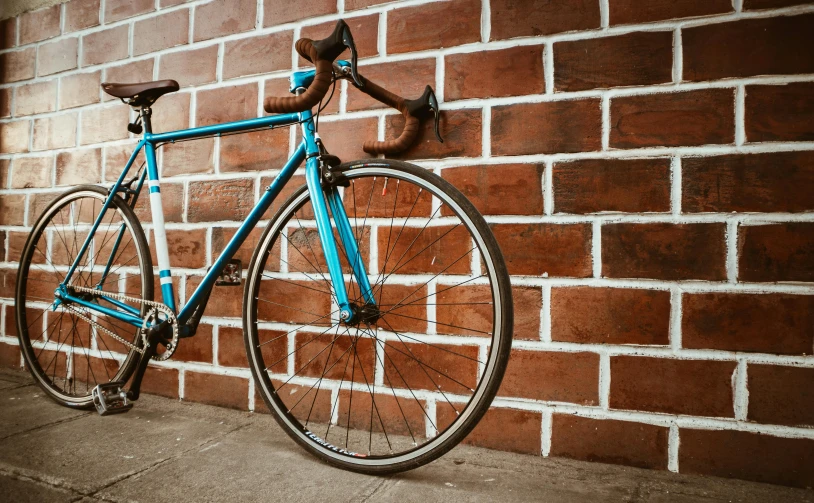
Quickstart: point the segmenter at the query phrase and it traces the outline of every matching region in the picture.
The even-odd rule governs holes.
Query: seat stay
[[[65,287],[69,284],[72,277],[88,248],[112,201],[112,199],[119,191],[126,176],[134,162],[138,154],[145,145],[147,140],[142,139],[137,145],[130,157],[118,179],[111,188],[99,214],[96,218],[75,259],[71,265],[63,280],[60,284],[60,287]]]

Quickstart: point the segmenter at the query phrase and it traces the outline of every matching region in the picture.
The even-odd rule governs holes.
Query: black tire
[[[487,351],[487,358],[485,362],[478,360],[478,364],[483,370],[477,370],[480,381],[472,391],[472,395],[464,408],[460,413],[454,405],[450,403],[445,394],[423,367],[424,372],[455,411],[452,421],[445,429],[440,428],[441,422],[440,417],[436,413],[435,421],[428,415],[424,426],[430,423],[435,430],[435,436],[429,433],[424,444],[418,445],[407,416],[404,412],[394,391],[393,396],[406,424],[415,447],[397,455],[363,455],[358,453],[350,452],[329,443],[310,431],[307,427],[320,391],[318,386],[314,392],[314,383],[306,390],[307,383],[300,388],[301,396],[296,404],[292,404],[294,398],[288,398],[289,393],[294,394],[295,390],[278,393],[286,384],[277,385],[272,382],[272,378],[268,369],[273,368],[282,360],[277,360],[267,367],[268,361],[264,359],[262,346],[282,337],[278,335],[261,344],[259,333],[262,329],[258,329],[258,297],[261,287],[261,280],[264,276],[265,267],[273,249],[276,249],[278,236],[285,236],[286,246],[289,253],[283,261],[281,251],[279,257],[281,266],[284,261],[290,265],[294,259],[289,247],[295,244],[288,236],[291,229],[284,230],[292,215],[296,216],[298,211],[310,200],[305,186],[300,188],[282,204],[276,214],[268,224],[255,250],[247,275],[247,280],[244,292],[244,340],[250,367],[256,384],[258,394],[262,396],[266,405],[289,436],[310,453],[330,464],[341,468],[361,473],[383,475],[410,470],[431,462],[446,453],[466,437],[476,425],[490,405],[500,385],[508,360],[511,349],[513,322],[513,309],[509,276],[501,253],[497,243],[488,225],[476,208],[453,186],[438,176],[421,167],[398,161],[381,159],[370,159],[345,163],[338,168],[352,181],[357,177],[374,176],[370,191],[372,197],[374,190],[378,193],[378,188],[375,176],[386,178],[382,186],[387,187],[387,181],[394,178],[400,181],[406,180],[415,183],[420,187],[425,187],[434,197],[439,199],[441,205],[446,204],[452,211],[452,216],[458,218],[465,226],[480,254],[481,265],[476,267],[477,262],[473,260],[471,268],[473,276],[477,273],[476,279],[486,277],[489,282],[488,293],[491,299],[493,328],[491,334],[491,344]],[[374,426],[373,411],[376,411],[384,436],[388,437],[376,400],[380,395],[376,395],[376,383],[370,393],[372,404],[369,408],[370,412],[370,438],[368,442],[368,451],[370,452]],[[392,273],[387,274],[387,262],[391,253],[389,248],[391,239],[393,220],[391,220],[391,227],[388,235],[385,261],[384,266],[380,266],[382,279],[382,283],[405,265],[400,257]],[[310,392],[313,392],[313,399],[304,425],[300,422],[304,413],[300,412],[300,419],[296,418],[294,411],[306,395],[311,400]],[[380,342],[377,335],[381,333],[376,329],[368,332],[378,352],[380,343],[386,359],[390,342]],[[284,335],[295,334],[289,337],[286,350],[292,343],[295,347],[295,351],[300,351],[318,336],[299,347],[297,337],[301,334],[292,330]],[[347,425],[345,436],[345,445],[348,446],[348,437],[353,430],[350,424],[352,413],[351,406],[354,391],[350,391],[350,401],[348,402]],[[329,351],[322,370],[322,374],[319,379],[320,386],[326,375],[326,368],[329,372],[342,357],[338,357],[331,367],[327,368],[331,355]],[[428,313],[427,326],[433,335],[441,332],[436,331],[437,327],[444,324],[437,321],[436,313],[432,315],[435,320],[431,326]],[[333,423],[339,399],[337,398],[331,407],[328,428],[329,432]],[[338,397],[343,391],[343,385],[348,365],[345,361],[345,369],[338,387],[332,391]],[[297,376],[297,373],[311,363],[312,358],[298,370],[292,372],[296,365],[289,364],[288,374],[292,376],[286,382]],[[419,406],[425,408],[429,407],[426,401],[422,404],[413,392],[412,389],[402,375],[402,380]],[[381,306],[396,306],[381,315],[382,319],[386,317],[390,311],[412,303],[411,301],[406,304],[381,304]],[[358,382],[352,376],[346,385],[352,390]],[[330,344],[331,352],[334,348],[334,344],[339,337],[339,328],[337,328],[336,335]],[[382,366],[380,373],[388,373],[383,370],[386,360],[378,359]],[[353,342],[355,354],[357,341],[362,339],[358,334]],[[414,210],[410,209],[403,226],[407,223]],[[421,360],[415,358],[415,353],[409,351],[420,367],[422,365]],[[292,361],[299,357],[289,352],[287,356]],[[394,209],[399,195],[398,190],[393,197],[394,201]],[[401,333],[388,323],[389,329],[397,334]],[[354,191],[354,218],[356,215],[356,195]],[[434,375],[437,370],[432,367],[425,365]],[[387,437],[387,445],[392,451],[391,440]],[[347,261],[343,263],[347,274],[349,270]],[[390,361],[397,372],[399,372],[391,356]],[[432,403],[432,411],[435,415],[436,401]],[[348,193],[349,189],[345,189],[345,201],[348,201]],[[439,398],[437,408],[445,406]],[[376,263],[381,264],[381,249]],[[436,215],[438,208],[429,217],[429,221]],[[463,285],[465,282],[446,289],[451,289]],[[363,368],[361,355],[358,367]],[[365,226],[363,221],[360,232],[364,232]],[[438,348],[445,342],[435,342]],[[370,386],[365,376],[365,382],[370,392]],[[441,303],[434,303],[436,311]],[[406,261],[413,260],[421,251]],[[443,293],[443,288],[432,292]],[[415,347],[421,347],[411,341],[409,342]],[[433,257],[431,264],[435,264],[437,260]],[[306,308],[303,312],[317,310]],[[350,296],[353,280],[348,291]],[[346,211],[350,203],[345,202]],[[298,231],[289,234],[294,237]],[[364,216],[367,222],[367,209]],[[444,334],[455,332],[448,330]],[[401,340],[405,348],[409,347]],[[373,373],[371,373],[371,382],[373,382]],[[369,323],[366,328],[372,329]],[[451,328],[457,325],[446,325]],[[368,211],[370,207],[370,201],[368,201]],[[278,246],[282,247],[282,239]],[[290,273],[290,269],[286,268],[286,272]],[[335,376],[334,383],[339,379]],[[270,281],[263,281],[267,285]],[[354,353],[354,367],[356,362]],[[317,379],[315,375],[311,380]],[[385,195],[384,189],[381,196]],[[297,223],[301,224],[298,217]],[[397,246],[394,242],[393,249]],[[319,266],[314,269],[319,271]],[[325,438],[330,438],[326,433]],[[355,220],[351,220],[353,226]],[[306,256],[300,251],[300,255]],[[291,324],[299,324],[299,321]],[[319,260],[315,258],[318,265]],[[311,272],[315,277],[316,273]],[[441,298],[437,297],[436,302]],[[381,436],[378,430],[377,435]],[[425,342],[429,346],[434,346]]]
[[[80,318],[63,305],[55,307],[53,292],[82,243],[82,229],[89,228],[88,220],[95,217],[108,195],[107,188],[84,184],[62,193],[47,206],[34,225],[23,250],[17,274],[15,301],[18,339],[27,367],[37,383],[49,397],[63,406],[82,409],[93,407],[91,390],[96,384],[128,380],[137,366],[139,354]],[[110,274],[99,286],[103,292],[120,293],[123,284],[125,294],[147,300],[153,300],[154,284],[151,256],[143,230],[135,214],[122,197],[116,195],[94,237],[93,246],[89,248],[72,279],[72,284],[89,283],[102,275],[95,255],[97,247],[101,250],[115,242],[116,229],[124,225],[121,243],[112,259]],[[94,312],[98,324],[140,347],[142,342],[138,329]],[[133,264],[137,259],[139,272],[132,274]],[[63,323],[67,323],[63,340]],[[83,338],[83,329],[87,327],[87,335]],[[145,309],[141,305],[141,315],[145,315]],[[46,360],[52,352],[51,360],[46,364]],[[47,323],[53,315],[54,321]],[[50,291],[50,298],[44,297]]]

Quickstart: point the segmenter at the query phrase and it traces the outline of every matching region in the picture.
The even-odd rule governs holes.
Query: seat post
[[[140,113],[145,133],[152,133],[151,120],[151,108],[148,106],[142,106]]]

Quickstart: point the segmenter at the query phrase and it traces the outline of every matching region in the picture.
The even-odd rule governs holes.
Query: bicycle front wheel
[[[350,184],[338,189],[375,297],[375,307],[366,301],[341,242],[334,238],[340,253],[349,300],[358,308],[365,306],[364,314],[349,323],[341,322],[314,218],[309,192],[302,186],[282,205],[265,230],[250,265],[244,299],[244,329],[246,349],[259,394],[287,433],[310,452],[336,466],[365,473],[384,474],[415,468],[436,459],[461,441],[487,410],[501,382],[511,347],[513,311],[509,279],[498,245],[482,216],[456,188],[426,169],[398,161],[375,159],[344,164],[340,168]]]

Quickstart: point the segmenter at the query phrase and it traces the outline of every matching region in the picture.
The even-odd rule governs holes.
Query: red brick
[[[194,230],[167,230],[167,246],[172,266],[180,268],[189,268],[194,269],[206,267],[207,258],[206,253],[206,229],[196,229]],[[151,247],[153,263],[157,265],[157,258],[155,253],[155,249]],[[151,233],[151,242],[154,243],[154,234]]]
[[[800,212],[814,210],[814,200],[810,197],[814,189],[814,152],[780,152],[774,153],[743,155],[738,154],[703,158],[686,158],[682,160],[682,212]]]
[[[49,81],[29,84],[18,87],[16,91],[15,108],[14,116],[20,116],[51,112],[56,109],[56,102],[57,80],[51,80]]]
[[[749,392],[749,404],[748,419],[762,423],[773,424],[810,426],[814,424],[814,408],[812,404],[814,400],[814,391],[811,385],[814,380],[814,368],[803,368],[799,367],[749,364],[747,368]]]
[[[682,30],[684,80],[699,81],[733,77],[746,77],[756,75],[803,74],[814,72],[814,61],[810,49],[814,44],[814,32],[810,28],[814,20],[814,13],[804,15],[742,20],[688,28]]]
[[[186,338],[179,342],[178,347],[172,357],[173,361],[198,362],[210,364],[213,362],[213,351],[212,334],[213,330],[212,326],[200,324],[194,336],[190,338]]]
[[[9,184],[10,176],[10,167],[11,159],[2,159],[0,162],[0,189],[8,188]],[[0,246],[0,250],[4,247]],[[2,257],[1,253],[0,257]]]
[[[374,292],[378,305],[382,306],[387,313],[383,314],[383,320],[377,325],[395,331],[404,332],[427,333],[427,302],[434,302],[434,297],[429,297],[425,286],[387,284],[380,287],[374,287]],[[449,321],[441,317],[437,321],[437,332],[442,333],[457,333],[475,336],[487,334],[473,333],[465,328],[478,326],[475,321],[462,325],[464,329],[448,326]],[[355,285],[346,286],[351,297],[362,297]]]
[[[378,234],[379,256],[379,271],[389,274],[397,272],[401,274],[442,274],[469,274],[471,270],[470,259],[472,246],[467,230],[462,226],[445,225],[447,226],[406,227],[399,231],[401,237],[390,240],[384,232]]]
[[[393,54],[449,47],[481,41],[480,27],[481,11],[481,2],[474,0],[455,0],[448,2],[444,2],[390,10],[387,14],[387,53]],[[438,22],[428,24],[427,19],[440,20],[440,28]]]
[[[238,221],[244,220],[254,205],[254,179],[236,179],[234,180],[226,180],[199,182],[190,182],[188,192],[189,205],[188,210],[188,221],[195,222],[221,221],[225,220]]]
[[[333,330],[321,335],[305,332],[297,332],[295,339],[296,346],[294,369],[295,375],[317,378],[322,376],[326,379],[372,385],[374,378],[374,369],[377,362],[372,338],[355,338],[351,336],[336,336]],[[266,360],[266,365],[272,366],[286,356],[284,351],[278,358]]]
[[[4,195],[0,196],[0,225],[23,225],[23,223],[25,212],[25,197],[24,193],[19,195]]]
[[[288,2],[281,0],[264,0],[264,19],[263,23],[264,27],[279,25],[312,17],[330,14],[337,12],[336,7],[336,3],[332,0],[309,0],[298,3],[295,8]]]
[[[433,213],[431,196],[425,191],[420,192],[417,185],[405,183],[399,185],[398,198],[398,204],[396,200],[396,192],[390,184],[384,197],[380,197],[384,189],[384,181],[380,176],[375,182],[369,177],[354,179],[354,188],[346,195],[345,204],[346,210],[350,217],[364,218],[365,212],[370,217],[389,218],[394,215],[398,217],[430,217]],[[311,206],[306,206],[299,213],[300,218],[311,218]],[[399,227],[388,225],[387,231],[395,242]],[[368,210],[368,201],[372,202]],[[377,196],[373,197],[370,192]],[[384,233],[384,228],[380,234]]]
[[[22,253],[28,238],[28,233],[22,232],[8,231],[8,262],[19,262],[22,256]],[[34,254],[32,263],[40,264],[44,262],[42,255],[38,254]],[[45,245],[45,240],[41,242]],[[16,333],[11,334],[16,336]]]
[[[27,120],[17,120],[19,121],[5,122],[0,130],[0,152],[5,153],[14,153],[27,152],[29,144],[31,121]]]
[[[517,96],[543,93],[545,89],[542,52],[543,46],[522,46],[499,50],[446,55],[445,60],[445,83],[444,100],[449,101],[461,99]]]
[[[380,4],[387,3],[386,0],[347,0],[345,3],[345,11],[360,9],[371,6]]]
[[[71,147],[76,145],[77,117],[78,114],[73,114],[59,115],[41,119],[36,119],[34,122],[32,150],[45,150],[59,148]]]
[[[161,8],[165,8],[171,6],[178,5],[192,1],[193,0],[160,0],[160,4]]]
[[[610,288],[569,287],[551,289],[551,340],[578,343],[611,344],[669,345],[670,295],[669,291]]]
[[[18,158],[13,161],[12,170],[11,188],[39,188],[51,186],[51,172],[53,168],[53,156],[47,156],[45,157],[28,157]]]
[[[744,10],[762,9],[769,8],[777,8],[808,3],[808,0],[745,0],[743,6]]]
[[[257,109],[258,89],[255,83],[234,86],[230,86],[197,92],[196,125],[202,126],[225,122],[243,120],[257,116]]]
[[[277,396],[289,407],[293,407],[290,412],[301,421],[310,421],[310,424],[317,423],[327,424],[330,420],[334,411],[339,410],[332,406],[331,391],[324,388],[318,390],[314,387],[308,386],[301,386],[272,379],[272,384],[276,390],[285,390]],[[255,412],[267,413],[268,409],[260,395],[260,386],[256,386]],[[354,395],[355,400],[359,395]]]
[[[442,177],[451,183],[465,195],[483,215],[541,215],[543,211],[543,199],[542,178],[545,164],[503,164],[499,165],[471,166],[442,169]],[[445,204],[441,211],[441,215],[451,215],[453,211]]]
[[[378,33],[379,13],[370,15],[344,19],[351,30],[359,58],[371,57],[379,54],[378,45]],[[332,34],[336,23],[335,21],[329,21],[320,24],[302,27],[300,36],[304,38],[309,38],[313,40],[317,40],[325,38]],[[301,66],[306,66],[312,64],[300,57]],[[346,57],[350,54],[346,52],[341,57]]]
[[[104,23],[110,23],[142,14],[154,11],[154,0],[105,0]]]
[[[151,81],[153,79],[154,59],[146,59],[132,62],[112,67],[108,67],[105,71],[105,75],[104,82],[112,82],[119,83]],[[104,93],[104,99],[108,100],[117,99]]]
[[[325,315],[331,312],[330,299],[326,284],[322,282],[304,281],[290,281],[284,282],[270,280],[261,282],[258,298],[267,301],[258,303],[258,318],[263,321],[268,321],[301,325],[305,324],[314,325],[329,325],[329,320]]]
[[[478,374],[478,346],[440,345],[406,342],[399,336],[399,342],[387,341],[382,350],[384,354],[383,358],[385,381],[389,380],[396,389],[404,389],[408,387],[413,390],[440,391],[447,394],[456,394],[467,396],[471,394],[470,389],[476,387]],[[384,327],[388,329],[386,322]]]
[[[145,374],[142,384],[141,391],[148,394],[153,394],[175,399],[179,398],[179,371],[175,369],[163,368],[159,368],[151,365]]]
[[[120,26],[89,34],[82,37],[83,66],[101,64],[126,58],[128,54],[129,49],[128,45],[129,29],[127,25]]]
[[[513,350],[498,395],[504,397],[516,397],[547,401],[575,403],[585,405],[597,405],[599,401],[599,355],[591,352],[579,352],[573,353],[524,350]]]
[[[514,275],[581,277],[590,277],[592,272],[591,245],[591,237],[592,233],[590,224],[493,224],[492,230],[499,243],[510,273]]]
[[[159,79],[174,79],[183,87],[214,82],[216,78],[216,73],[218,46],[214,45],[205,48],[175,52],[162,55],[159,64]]]
[[[100,94],[101,72],[98,71],[94,72],[76,74],[64,77],[60,79],[59,97],[60,109],[67,109],[90,104],[97,103],[100,101]]]
[[[587,159],[554,164],[552,175],[554,209],[555,213],[593,213],[610,211],[621,212],[666,212],[670,210],[670,159]]]
[[[255,26],[257,6],[256,0],[216,0],[196,7],[195,12],[193,40],[196,42],[252,30]]]
[[[810,469],[814,462],[814,440],[809,439],[772,437],[768,435],[741,431],[680,429],[679,467],[682,473],[696,474],[743,479],[760,482],[805,488],[814,486],[814,475]]]
[[[263,228],[259,226],[253,229],[242,245],[235,254],[233,258],[241,260],[244,267],[248,266],[251,260],[253,252],[257,245],[262,234]],[[236,229],[214,227],[212,230],[212,261],[218,258],[228,243],[234,236]],[[268,259],[266,270],[278,270],[279,257],[273,254]]]
[[[218,330],[218,351],[217,360],[219,365],[230,367],[248,368],[248,363],[244,341],[242,328],[221,326]],[[276,332],[264,330],[259,330],[263,335],[259,340],[264,341],[285,333],[286,332]],[[278,340],[285,342],[282,346],[287,349],[287,339],[284,337]]]
[[[575,91],[622,86],[648,85],[672,82],[672,31],[660,32],[636,32],[617,36],[556,43],[553,48],[555,75],[554,87],[558,91]]]
[[[389,156],[398,159],[435,159],[449,157],[478,157],[482,155],[482,109],[462,109],[460,110],[441,110],[439,129],[441,135],[444,140],[443,144],[438,142],[435,136],[433,120],[425,120],[419,127],[419,133],[412,147],[401,153]],[[405,121],[402,115],[388,115],[385,120],[385,139],[393,139],[402,134]]]
[[[411,436],[416,440],[425,437],[425,423],[427,415],[425,411],[425,403],[413,397],[395,397],[390,393],[384,392],[375,394],[375,399],[371,392],[354,392],[351,397],[351,392],[343,390],[339,394],[336,409],[338,416],[337,424],[346,427],[358,430],[379,432],[386,431],[388,436],[396,435]],[[306,415],[311,406],[313,399],[313,394],[298,405]],[[288,400],[287,406],[295,405],[296,401]]]
[[[0,49],[8,49],[16,46],[17,26],[17,17],[12,17],[0,21]]]
[[[36,50],[34,47],[26,49],[0,54],[0,80],[4,83],[14,82],[33,78],[35,74]],[[63,42],[55,42],[42,45],[43,49],[41,53],[41,58],[45,58],[50,62],[51,49],[61,44]],[[49,73],[55,73],[48,68],[41,65],[40,75],[45,75]],[[73,66],[75,68],[75,60]]]
[[[289,144],[289,129],[265,130],[239,135],[221,137],[220,150],[220,172],[247,171],[258,171],[279,168],[288,160]]]
[[[18,345],[11,345],[3,343],[0,343],[0,366],[6,367],[17,368],[21,367],[21,353]]]
[[[167,145],[162,148],[163,152],[161,162],[161,174],[166,177],[190,174],[205,173],[214,173],[214,167],[213,161],[214,157],[214,138],[205,138],[198,140]]]
[[[694,349],[712,349],[779,354],[810,354],[814,343],[814,297],[805,295],[773,294],[706,293],[683,295],[682,343],[684,347]]]
[[[642,468],[666,470],[669,428],[617,420],[599,420],[567,414],[553,414],[551,448],[550,455],[587,461],[626,465]]]
[[[688,17],[704,16],[732,12],[732,3],[728,0],[701,0],[677,2],[669,0],[651,0],[645,3],[638,2],[634,0],[613,0],[609,6],[609,19],[611,25],[644,23]]]
[[[131,143],[114,145],[108,145],[104,148],[105,166],[105,181],[113,182],[117,180],[122,171],[134,150],[137,145],[136,141]],[[142,148],[137,155],[129,174],[132,177],[140,165],[145,162],[143,150]],[[149,208],[147,208],[147,213],[149,216]],[[141,201],[146,198],[140,198],[139,201]],[[165,190],[162,185],[162,192]],[[148,221],[152,218],[148,216]]]
[[[184,194],[183,184],[161,183],[162,201],[164,216],[166,222],[182,222]],[[149,197],[140,197],[135,209],[137,216],[141,222],[152,222],[152,216],[149,207]],[[106,170],[109,172],[111,165],[107,163]]]
[[[101,182],[101,149],[98,148],[94,149],[87,149],[63,152],[57,153],[56,166],[56,185],[76,185],[86,183],[90,183],[95,184]]]
[[[378,135],[378,119],[374,117],[366,118],[326,122],[320,122],[319,134],[324,138],[324,144],[330,153],[345,161],[367,158],[371,156],[362,150],[362,146],[365,141],[377,139]]]
[[[293,45],[293,31],[284,31],[256,37],[242,39],[226,43],[225,47],[223,67],[223,78],[226,79],[249,75],[268,73],[275,71],[291,69],[291,55],[287,49]]]
[[[614,98],[611,102],[610,119],[610,146],[614,148],[631,148],[661,146],[689,146],[711,144],[728,144],[734,142],[734,95],[731,89],[709,89],[667,94],[655,94]]]
[[[82,111],[81,145],[128,138],[128,132],[126,128],[129,121],[129,116],[130,108],[123,103],[103,108],[97,108]]]
[[[741,226],[738,240],[739,260],[739,269],[738,280],[743,281],[771,282],[776,281],[814,281],[814,224],[801,222],[758,226]]]
[[[13,292],[16,284],[16,270],[0,270],[0,297],[13,298],[14,296]],[[0,209],[6,210],[2,206],[13,198],[6,196],[0,199]],[[4,220],[4,214],[0,212],[0,221]],[[3,225],[9,225],[4,223],[3,223]]]
[[[27,12],[19,16],[19,44],[24,45],[55,37],[60,34],[60,11],[61,7],[57,5],[52,7],[31,12]]]
[[[184,377],[184,400],[209,404],[242,410],[248,410],[248,380],[240,377],[217,375],[186,371]]]
[[[71,0],[65,4],[65,11],[64,32],[68,33],[100,25],[100,0]]]
[[[375,83],[400,96],[410,99],[419,97],[427,84],[435,85],[435,77],[436,61],[432,59],[421,59],[417,60],[401,61],[360,67],[360,71],[366,78]],[[377,108],[388,108],[384,104],[355,89],[349,89],[347,107],[348,111]]]
[[[751,142],[772,141],[814,141],[814,83],[792,83],[782,85],[746,86],[745,119],[745,130],[747,141]]]
[[[11,117],[11,101],[13,90],[12,88],[4,88],[0,90],[0,118],[6,118]]]
[[[216,286],[212,289],[210,298],[205,311],[205,316],[210,316],[240,318],[242,311],[242,294],[235,294],[235,288],[223,286]],[[199,287],[202,277],[187,275],[186,280],[186,285],[187,299]]]
[[[614,409],[621,409],[701,416],[733,417],[733,401],[732,376],[736,367],[736,362],[695,360],[679,360],[650,357],[621,355],[611,356],[610,397],[609,406]]]
[[[725,279],[725,225],[717,223],[683,224],[654,223],[650,224],[625,223],[602,226],[602,276],[614,278],[645,278],[669,280],[696,279],[716,281]]]
[[[473,445],[497,450],[539,455],[541,451],[541,427],[542,422],[541,413],[536,412],[493,407],[489,409],[471,433],[463,440],[463,444]],[[438,403],[437,408],[437,424],[439,428],[445,428],[456,416],[452,408],[448,405]]]
[[[263,217],[263,219],[271,219],[286,200],[301,187],[305,185],[305,179],[303,175],[294,175],[284,187],[269,209]],[[307,204],[296,213],[301,218],[313,218],[312,208],[310,204]],[[275,177],[263,177],[260,182],[261,194],[270,185]]]
[[[595,29],[600,28],[600,16],[599,3],[591,0],[557,0],[540,3],[534,0],[491,0],[491,40],[499,40],[517,37],[524,37],[546,35],[569,31]]]
[[[190,105],[191,93],[173,93],[162,97],[158,105],[152,107],[153,112],[152,117],[152,121],[153,131],[157,133],[189,128]]]
[[[596,151],[601,148],[601,118],[600,101],[596,99],[576,100],[499,106],[492,108],[492,128],[491,135],[493,155],[514,155]]]
[[[74,37],[40,45],[38,49],[37,62],[37,75],[40,76],[48,75],[77,68],[79,37]]]
[[[133,42],[133,55],[135,56],[168,48],[186,44],[188,40],[189,11],[183,9],[156,16],[134,23]]]

